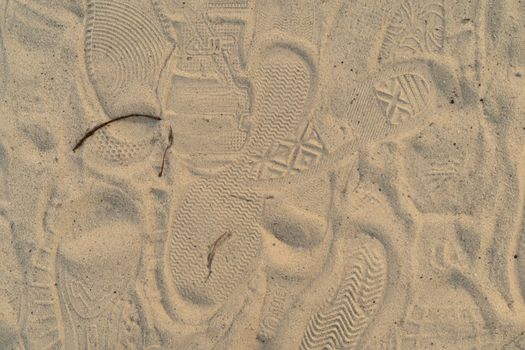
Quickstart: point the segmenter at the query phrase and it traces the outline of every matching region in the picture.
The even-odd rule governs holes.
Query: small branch
[[[171,125],[170,128],[168,139],[168,144],[165,149],[163,155],[161,167],[160,171],[158,175],[160,177],[162,177],[164,171],[165,165],[166,156],[169,149],[172,147],[173,143],[173,133]]]
[[[246,201],[247,202],[253,202],[253,200],[251,199],[242,197],[235,195],[231,194],[233,195],[230,195],[230,197]]]
[[[216,252],[216,251],[224,242],[230,238],[231,238],[232,234],[231,232],[227,232],[223,234],[210,246],[210,247],[207,259],[208,276],[206,277],[206,281],[208,280],[211,275],[212,271],[212,265]]]
[[[162,118],[155,116],[139,114],[130,114],[132,115],[127,115],[118,117],[105,122],[96,126],[87,132],[77,143],[73,149],[73,153],[74,152],[79,148],[82,146],[85,141],[99,130],[107,126],[108,125],[121,120],[133,118],[145,118],[154,120],[158,121],[163,119]]]

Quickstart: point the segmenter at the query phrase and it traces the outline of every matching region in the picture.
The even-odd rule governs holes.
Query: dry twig
[[[102,123],[96,126],[87,132],[77,143],[73,149],[73,153],[74,152],[83,145],[83,144],[87,139],[93,135],[99,130],[107,126],[108,125],[121,120],[132,118],[145,118],[154,120],[158,121],[162,119],[162,118],[155,116],[139,114],[131,114],[129,115],[121,116]]]

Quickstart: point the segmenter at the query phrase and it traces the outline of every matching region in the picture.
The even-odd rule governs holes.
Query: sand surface
[[[184,350],[478,350],[525,350],[525,1],[519,0],[0,0],[0,349],[39,350],[179,349]]]

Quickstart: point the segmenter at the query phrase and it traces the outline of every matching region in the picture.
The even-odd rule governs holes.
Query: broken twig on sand
[[[206,281],[208,280],[211,275],[212,271],[212,266],[213,260],[217,250],[224,242],[230,238],[231,238],[232,234],[231,232],[227,232],[223,234],[210,246],[208,255],[207,260],[208,275],[206,279]]]
[[[122,116],[102,123],[96,126],[87,132],[77,143],[73,149],[73,153],[74,152],[79,148],[82,146],[85,141],[99,130],[103,128],[112,123],[126,119],[133,118],[145,118],[154,120],[158,121],[162,120],[162,118],[155,116],[139,114],[132,114],[128,115]]]

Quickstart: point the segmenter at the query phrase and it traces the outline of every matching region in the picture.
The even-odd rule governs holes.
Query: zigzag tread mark
[[[240,188],[235,182],[225,182],[222,177],[218,177],[218,181],[211,184],[204,184],[194,188],[195,194],[189,202],[197,205],[186,205],[179,214],[180,221],[171,241],[170,259],[172,272],[177,282],[182,285],[198,287],[202,285],[202,281],[205,277],[205,272],[202,264],[193,264],[203,258],[196,251],[200,249],[192,249],[190,237],[195,237],[195,231],[202,231],[200,235],[199,246],[204,246],[212,240],[206,232],[210,229],[198,223],[207,222],[213,222],[213,232],[221,232],[227,230],[233,225],[238,228],[236,234],[245,238],[242,242],[235,245],[236,255],[232,258],[236,261],[228,270],[219,266],[214,271],[213,278],[208,281],[207,289],[213,291],[213,299],[217,302],[222,301],[239,282],[248,266],[256,255],[259,241],[257,237],[258,228],[255,222],[256,214],[261,206],[255,201],[256,197],[254,193]],[[207,207],[209,202],[219,205],[226,210],[205,216],[209,211]],[[234,199],[232,193],[237,193],[236,197],[251,199],[253,202]],[[179,273],[184,266],[185,273]],[[189,266],[187,262],[193,262]]]
[[[185,274],[174,276],[176,280],[184,284],[198,286],[201,278],[202,266],[198,267],[192,264],[199,260],[199,256],[191,246],[194,242],[189,238],[195,236],[197,230],[202,238],[199,244],[204,244],[209,237],[207,226],[200,223],[212,221],[214,226],[213,232],[222,232],[233,224],[239,228],[238,234],[248,239],[236,251],[238,263],[227,270],[219,268],[209,282],[208,290],[213,290],[215,302],[224,299],[239,281],[244,271],[257,253],[259,239],[255,213],[261,210],[257,195],[242,186],[245,180],[257,178],[249,163],[249,154],[276,139],[285,137],[302,116],[304,105],[310,89],[310,73],[305,67],[294,63],[279,63],[264,66],[259,80],[255,82],[257,90],[261,91],[261,103],[255,112],[264,117],[250,138],[247,155],[242,157],[214,178],[197,183],[190,190],[178,212],[172,228],[173,232],[169,251],[172,273],[176,273],[180,266],[188,267]],[[240,204],[230,200],[223,200],[233,194],[238,197],[251,199]],[[210,208],[219,205],[224,208],[223,214],[210,216]]]
[[[323,306],[320,311],[313,315],[307,326],[301,345],[301,350],[327,349],[354,349],[379,306],[378,300],[383,297],[386,278],[386,262],[377,249],[367,246],[354,251],[355,256],[349,262],[347,271],[334,298]]]

